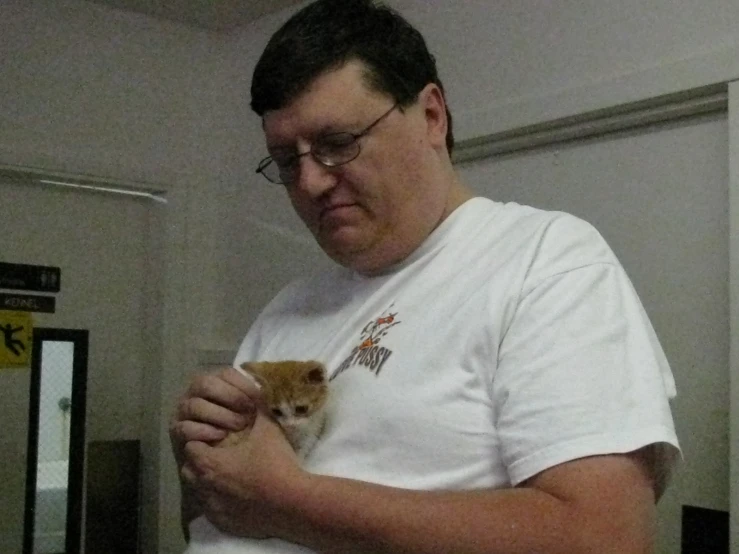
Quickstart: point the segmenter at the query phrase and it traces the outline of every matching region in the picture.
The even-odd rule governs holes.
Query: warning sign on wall
[[[30,365],[32,334],[32,315],[28,312],[0,311],[0,368],[19,367],[26,367]]]

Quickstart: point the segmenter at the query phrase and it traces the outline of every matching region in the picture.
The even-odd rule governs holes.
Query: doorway
[[[81,521],[83,498],[83,477],[85,454],[85,410],[89,332],[84,330],[37,328],[33,332],[33,348],[31,360],[31,384],[29,398],[29,410],[23,554],[45,554],[76,553],[80,551]]]

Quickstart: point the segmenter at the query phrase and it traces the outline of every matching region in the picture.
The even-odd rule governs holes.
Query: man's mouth
[[[333,218],[339,218],[348,213],[352,211],[356,206],[356,204],[350,203],[338,203],[326,207],[321,210],[320,217],[321,221],[327,218],[335,219]]]

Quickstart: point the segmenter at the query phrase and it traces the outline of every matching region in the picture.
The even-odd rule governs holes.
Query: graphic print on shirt
[[[382,338],[386,336],[391,328],[401,323],[397,318],[398,312],[391,313],[392,304],[381,316],[370,321],[361,331],[359,344],[352,349],[351,353],[339,366],[334,372],[330,379],[334,379],[348,369],[358,365],[364,367],[378,376],[383,367],[394,351],[379,345]]]

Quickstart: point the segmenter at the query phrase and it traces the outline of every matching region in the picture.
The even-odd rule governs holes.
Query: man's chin
[[[367,250],[368,244],[367,237],[356,229],[345,227],[340,227],[333,229],[322,229],[317,238],[319,246],[333,259],[342,265],[346,265],[345,261],[350,260],[360,255]]]

